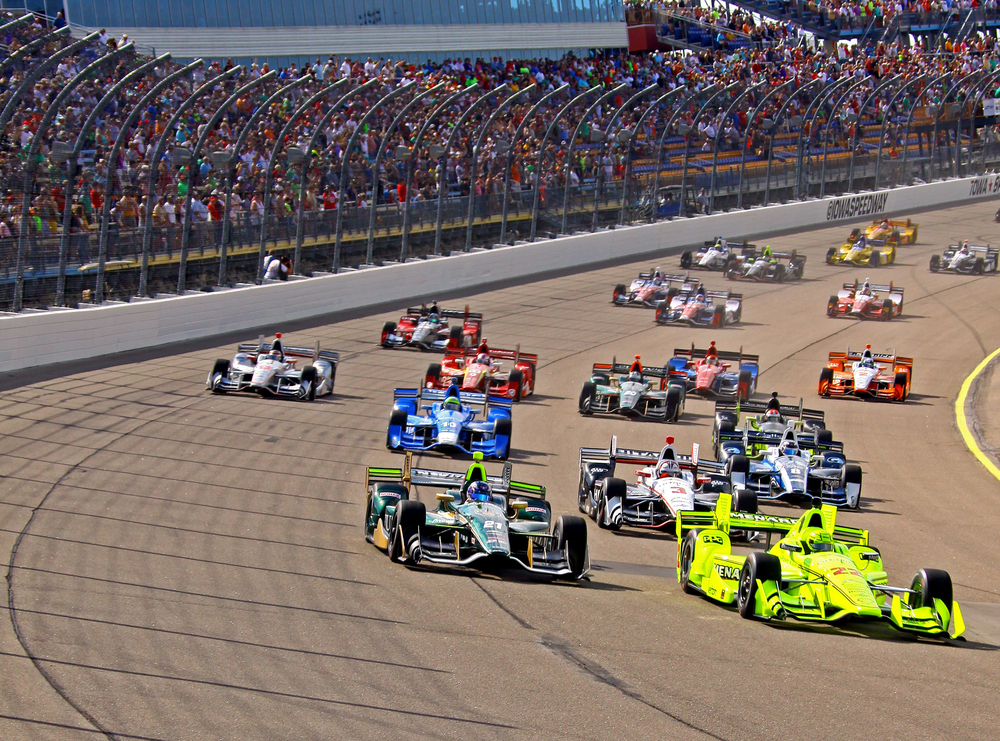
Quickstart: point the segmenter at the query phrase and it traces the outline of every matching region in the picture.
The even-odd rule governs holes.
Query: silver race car
[[[986,245],[970,245],[967,240],[963,245],[952,245],[941,255],[932,255],[929,266],[930,272],[950,272],[962,274],[974,274],[996,273],[998,268],[998,255],[1000,249]]]
[[[590,380],[584,383],[579,400],[579,410],[583,415],[600,414],[607,415],[616,414],[648,418],[665,422],[677,422],[683,412],[685,397],[685,386],[683,380],[671,380],[669,367],[642,367],[640,356],[636,355],[631,366],[617,363],[614,359],[611,364],[594,363]]]
[[[318,341],[313,349],[282,346],[281,333],[276,333],[273,343],[265,343],[262,335],[256,343],[241,343],[232,361],[221,359],[216,361],[207,380],[207,388],[214,393],[241,392],[255,392],[263,395],[308,400],[333,392],[336,369],[339,357],[337,352],[320,350]],[[312,362],[299,370],[297,366],[298,358],[308,358]]]

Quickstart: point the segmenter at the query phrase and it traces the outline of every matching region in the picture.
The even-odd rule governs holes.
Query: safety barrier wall
[[[1000,175],[988,175],[855,195],[792,203],[570,236],[549,240],[282,283],[82,309],[10,315],[0,319],[0,372],[111,354],[255,328],[273,332],[287,322],[392,302],[431,297],[450,291],[515,279],[527,279],[566,268],[594,266],[610,260],[646,255],[697,244],[720,235],[732,238],[755,238],[781,231],[857,221],[1000,195]]]

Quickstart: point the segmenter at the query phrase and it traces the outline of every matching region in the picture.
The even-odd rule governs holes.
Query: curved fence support
[[[820,198],[825,197],[826,173],[826,167],[828,154],[829,134],[830,127],[837,112],[848,97],[855,89],[868,82],[870,78],[866,77],[851,84],[847,88],[834,105],[824,128],[823,147],[823,156],[820,183]]]
[[[685,135],[685,144],[682,175],[681,188],[679,198],[679,210],[678,215],[682,217],[686,216],[686,204],[685,199],[690,151],[691,135],[697,136],[697,124],[701,117],[717,99],[723,95],[732,91],[737,87],[739,87],[740,83],[733,83],[714,93],[699,109]]]
[[[751,85],[734,99],[723,115],[716,133],[713,144],[713,166],[710,181],[708,213],[714,213],[715,193],[715,188],[718,166],[719,144],[725,123],[729,120],[734,110],[745,97],[755,92],[767,82],[765,81]],[[743,154],[741,159],[740,190],[742,196],[742,183],[745,176],[746,138],[756,116],[748,118],[746,130],[741,138]],[[757,111],[762,107],[763,101],[757,107]]]
[[[953,74],[949,72],[937,77],[925,86],[917,95],[907,117],[907,121],[904,133],[904,141],[908,143],[904,150],[902,166],[902,172],[908,183],[909,181],[909,173],[907,166],[909,148],[908,144],[910,128],[911,126],[913,115],[917,107],[917,103],[927,92],[935,87],[941,82],[950,78]]]
[[[810,103],[803,114],[803,126],[800,130],[797,142],[797,168],[796,197],[800,199],[805,197],[808,186],[808,181],[805,174],[807,169],[811,171],[812,167],[812,150],[811,145],[807,156],[804,147],[804,137],[807,130],[811,139],[815,132],[819,115],[825,102],[838,90],[843,86],[851,83],[854,78],[848,77],[833,82],[825,86]]]
[[[890,114],[894,107],[898,98],[913,84],[924,81],[929,77],[929,74],[924,74],[905,82],[889,101],[886,110],[886,114],[881,125],[880,130],[879,144],[877,152],[874,189],[878,190],[880,186],[880,173],[882,158],[882,154],[885,137],[885,133]],[[908,147],[908,142],[904,142],[904,146]]]
[[[938,134],[939,124],[943,114],[946,112],[951,98],[963,86],[966,81],[983,74],[981,70],[976,70],[962,77],[949,88],[943,97],[935,118],[932,140],[933,149],[931,155],[931,168],[933,173],[934,161],[939,158],[940,148],[938,145]],[[943,177],[944,166],[942,164],[938,169],[941,176]],[[947,140],[947,132],[945,136]]]
[[[858,126],[860,127],[864,112],[882,91],[892,86],[904,77],[904,74],[899,74],[878,85],[863,102],[859,109],[857,125],[855,129],[855,135],[852,139],[851,144],[851,159],[849,173],[849,177],[848,192],[854,192],[854,174],[857,149],[863,145],[863,137],[857,137]]]
[[[624,224],[626,220],[626,211],[628,199],[628,188],[631,177],[632,164],[635,135],[644,123],[647,117],[671,96],[685,90],[685,88],[676,88],[660,96],[650,104],[636,122],[635,131],[629,139],[626,154],[626,163],[624,173],[622,204],[619,217],[619,223]]]
[[[678,105],[664,126],[658,141],[656,165],[653,184],[650,219],[650,223],[656,223],[658,216],[660,172],[662,164],[662,155],[666,137],[677,120],[684,110],[683,105]],[[710,87],[685,99],[684,103],[692,102],[702,95],[714,92],[718,89],[714,87]]]
[[[769,202],[775,131],[782,123],[788,108],[795,98],[813,85],[822,82],[818,78],[807,82],[791,93],[779,109],[773,120],[769,135],[768,158],[766,170],[764,206],[769,206]],[[797,82],[793,79],[772,90],[765,99],[772,94],[781,90],[786,86]],[[741,177],[741,196],[742,194],[742,175]]]

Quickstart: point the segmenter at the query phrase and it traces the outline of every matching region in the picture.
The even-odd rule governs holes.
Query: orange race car
[[[880,221],[876,220],[864,230],[865,236],[870,240],[889,240],[892,236],[897,245],[906,245],[913,244],[917,241],[918,231],[918,226],[909,219],[905,221],[895,221],[885,218]],[[855,229],[851,236],[851,242],[856,241],[861,234],[861,229]]]
[[[872,353],[871,345],[867,345],[864,351],[830,352],[828,365],[822,370],[817,390],[820,396],[850,395],[902,402],[909,396],[911,383],[913,359],[897,356],[895,352],[881,353]]]

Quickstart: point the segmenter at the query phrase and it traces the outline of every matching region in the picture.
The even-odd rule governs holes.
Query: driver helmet
[[[476,356],[475,363],[483,365],[490,365],[490,358],[487,353],[481,352]]]
[[[962,245],[960,250],[962,254],[968,254],[969,250],[969,244],[968,240],[965,240]]]
[[[871,294],[871,290],[870,283],[868,278],[866,278],[861,292],[863,295],[867,295]]]
[[[811,552],[834,551],[834,541],[832,536],[828,531],[818,528],[811,528],[807,533],[805,540],[808,547]]]
[[[660,462],[657,466],[656,473],[658,478],[673,477],[680,476],[681,471],[679,465],[676,461],[667,459]]]
[[[434,313],[431,313],[428,319],[430,323],[435,324],[439,323],[440,320],[438,314]]]
[[[766,245],[763,252],[763,257],[767,258],[771,256],[772,252],[771,251],[770,245]]]
[[[489,484],[483,481],[475,481],[467,488],[467,493],[469,500],[480,502],[489,502],[491,498],[491,492]]]
[[[696,293],[700,296],[704,296],[705,294],[705,288],[703,284],[704,283],[699,283]]]
[[[780,409],[770,408],[765,411],[765,421],[775,421],[780,419]]]
[[[281,334],[279,333],[275,335],[275,339],[268,354],[275,357],[280,360],[283,360],[283,350],[281,340]]]
[[[458,394],[453,395],[449,394],[442,402],[443,408],[452,411],[460,410],[461,404]]]
[[[870,368],[874,367],[874,359],[870,356],[865,356],[860,363],[862,367]]]
[[[786,455],[791,456],[798,455],[799,451],[797,444],[794,440],[785,440],[780,444],[779,451],[780,455]]]

